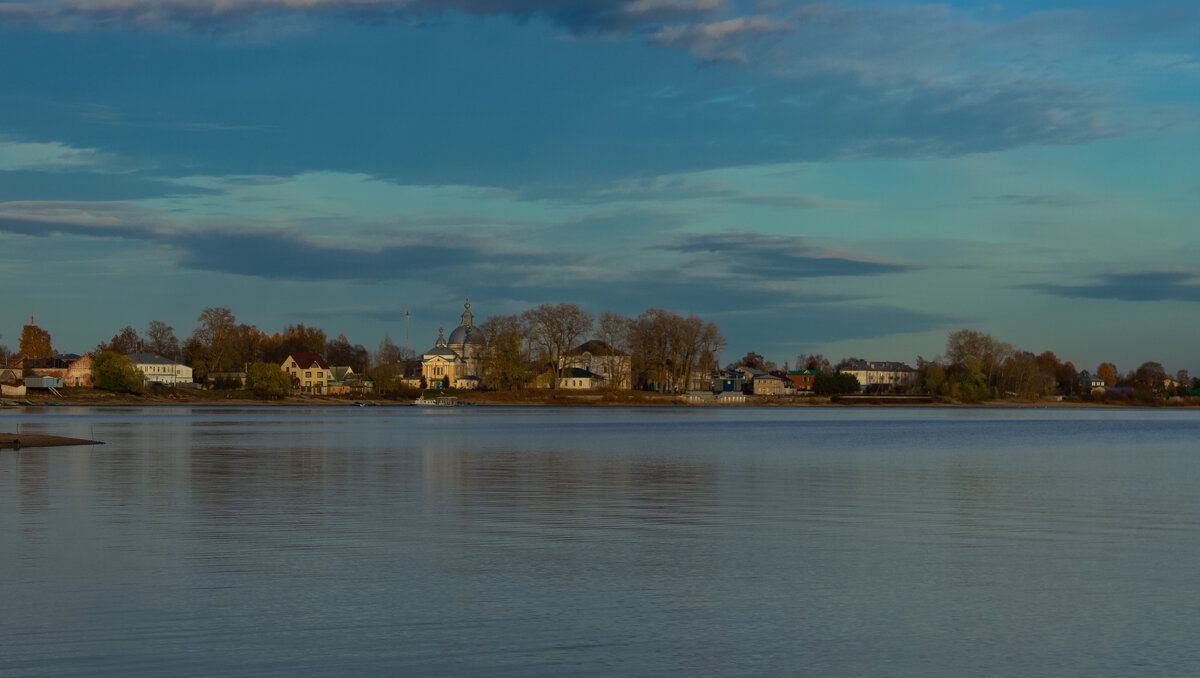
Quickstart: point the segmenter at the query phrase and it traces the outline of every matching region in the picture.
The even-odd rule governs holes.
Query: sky
[[[166,321],[185,339],[205,306],[229,307],[240,321],[272,333],[301,322],[373,349],[384,336],[408,344],[419,353],[456,325],[468,294],[476,320],[559,302],[630,315],[657,307],[717,323],[727,340],[724,363],[753,351],[781,364],[803,353],[910,362],[942,355],[948,333],[970,327],[1035,354],[1047,350],[1088,370],[1107,360],[1126,372],[1149,360],[1200,375],[1200,7],[1191,2],[807,2],[718,0],[0,0],[0,342],[13,349],[32,312],[60,351],[86,352],[124,327]]]

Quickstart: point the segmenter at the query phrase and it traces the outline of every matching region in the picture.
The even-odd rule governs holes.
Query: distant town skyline
[[[269,333],[303,322],[372,349],[385,334],[401,346],[410,309],[409,346],[418,353],[432,346],[439,326],[454,327],[468,294],[478,321],[552,302],[633,316],[653,306],[715,322],[728,340],[724,363],[753,351],[781,364],[801,353],[909,362],[942,354],[948,333],[972,327],[1034,354],[1048,350],[1086,370],[1108,361],[1126,372],[1149,360],[1200,374],[1200,227],[1200,115],[1200,8],[1169,2],[764,3],[729,0],[314,0],[310,2],[183,0],[0,2],[0,60],[6,64],[0,107],[0,342],[13,350],[31,311],[61,351],[86,352],[124,327],[164,321],[186,340],[203,308],[220,305]]]

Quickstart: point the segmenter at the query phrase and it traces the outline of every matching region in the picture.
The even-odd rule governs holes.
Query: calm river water
[[[1180,676],[1200,673],[1200,412],[1155,410],[707,409],[79,409],[57,408],[34,414],[0,410],[0,431],[45,432],[108,441],[105,446],[0,451],[0,676],[624,675],[714,676]]]

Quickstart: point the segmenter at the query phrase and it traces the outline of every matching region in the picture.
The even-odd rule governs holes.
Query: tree
[[[527,382],[528,349],[521,320],[517,315],[492,316],[479,326],[484,338],[484,345],[481,354],[481,377],[486,387],[493,390],[513,390],[523,388]]]
[[[609,390],[628,387],[623,383],[624,377],[616,377],[625,373],[626,362],[629,358],[629,346],[630,331],[632,319],[612,312],[604,312],[598,318],[596,327],[597,333],[596,338],[607,346],[610,350],[603,356],[598,356],[604,367],[606,374],[613,378],[606,379],[605,387]]]
[[[375,383],[376,391],[383,395],[392,394],[399,390],[398,377],[402,376],[401,351],[386,334],[380,342],[368,368],[367,373]]]
[[[127,326],[114,335],[107,344],[102,344],[97,347],[99,351],[111,351],[123,355],[134,353],[139,351],[142,341],[136,330],[131,326]]]
[[[979,358],[973,355],[966,355],[955,367],[951,377],[950,390],[950,395],[956,399],[972,401],[980,401],[988,399],[991,394],[984,368],[984,362]]]
[[[339,334],[336,339],[328,342],[325,348],[325,359],[331,365],[351,367],[356,373],[366,373],[369,361],[369,354],[366,348],[361,345],[351,345],[349,341],[344,334]]]
[[[523,328],[529,341],[540,349],[549,370],[556,378],[552,381],[555,385],[563,367],[563,360],[566,353],[577,345],[592,329],[594,322],[593,316],[572,303],[547,304],[525,311],[521,316]]]
[[[1029,398],[1036,398],[1050,393],[1055,387],[1056,382],[1053,371],[1048,372],[1043,369],[1043,365],[1050,366],[1049,362],[1045,361],[1029,352],[1019,351],[1007,357],[1001,366],[999,388],[1003,393],[1010,393]],[[1057,367],[1057,358],[1055,358],[1053,367]]]
[[[799,354],[796,359],[795,370],[814,370],[824,372],[829,372],[833,370],[832,365],[829,360],[820,354]]]
[[[964,329],[952,333],[948,336],[946,353],[953,369],[960,370],[968,358],[977,358],[978,364],[971,367],[981,377],[984,389],[991,389],[994,393],[998,385],[998,373],[1000,367],[1006,359],[1014,353],[1014,348],[1009,344],[997,341],[988,334],[973,330]],[[976,374],[969,374],[967,380],[959,383],[973,391]]]
[[[152,320],[148,325],[146,340],[146,349],[157,355],[177,360],[181,351],[180,343],[175,335],[172,327],[160,321]]]
[[[1167,379],[1167,375],[1165,370],[1161,364],[1156,362],[1145,362],[1135,370],[1132,381],[1135,389],[1150,392],[1161,392]]]
[[[1070,360],[1060,364],[1056,374],[1056,378],[1059,391],[1065,395],[1075,395],[1080,391],[1077,370]]]
[[[19,343],[19,351],[24,357],[35,360],[40,360],[53,357],[56,353],[52,346],[50,333],[32,324],[23,327]]]
[[[862,392],[861,385],[856,376],[848,373],[832,373],[824,372],[815,376],[813,382],[813,392],[819,395],[854,394]]]
[[[1037,366],[1040,370],[1048,375],[1056,378],[1060,367],[1060,362],[1056,355],[1051,351],[1046,351],[1036,357]]]
[[[210,307],[204,309],[198,317],[199,326],[195,329],[184,347],[186,357],[199,377],[203,377],[212,372],[229,370],[237,364],[232,341],[236,320],[230,309],[223,307]]]
[[[1115,385],[1117,380],[1117,371],[1115,366],[1110,363],[1106,362],[1100,364],[1096,374],[1097,378],[1103,380],[1106,385],[1111,386]]]
[[[145,392],[144,376],[131,359],[124,355],[111,351],[102,351],[93,359],[92,370],[92,380],[95,388],[109,391],[139,394]]]
[[[273,399],[285,397],[291,392],[292,382],[290,375],[282,370],[279,365],[265,362],[256,362],[249,367],[246,380],[246,388],[254,392],[255,396]]]
[[[267,338],[264,332],[260,332],[255,326],[242,323],[233,327],[229,334],[228,340],[229,352],[228,365],[230,369],[237,370],[248,369],[248,365],[257,362],[263,361],[263,347]]]
[[[748,352],[745,356],[734,362],[726,366],[726,370],[732,370],[738,367],[747,367],[759,371],[767,371],[767,362],[762,355],[755,352]]]
[[[725,346],[725,340],[715,323],[706,323],[694,315],[686,317],[660,309],[648,309],[632,321],[629,334],[635,370],[642,385],[657,384],[659,389],[674,392],[686,390],[693,374],[709,374],[716,368],[720,349]]]

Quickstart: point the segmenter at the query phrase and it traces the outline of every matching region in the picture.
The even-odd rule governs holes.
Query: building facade
[[[622,352],[599,340],[591,340],[573,349],[563,359],[563,377],[576,382],[586,380],[589,385],[581,388],[608,388],[625,390],[631,388],[632,378],[632,360],[630,355]],[[566,376],[572,370],[580,370],[573,376]],[[582,372],[588,372],[592,376],[583,376]]]
[[[193,371],[191,367],[180,364],[152,353],[134,353],[127,356],[135,363],[135,367],[144,374],[144,383],[148,384],[153,383],[172,385],[193,383]]]
[[[444,335],[444,328],[439,328],[439,335],[434,347],[424,353],[421,358],[422,376],[428,388],[440,388],[444,383],[456,388],[474,389],[480,387],[480,364],[484,341],[482,333],[473,323],[470,300],[466,299],[460,325],[452,330],[448,340]]]
[[[330,367],[319,354],[310,352],[291,353],[280,367],[292,377],[294,386],[298,390],[303,393],[320,394],[326,394],[332,374]]]
[[[892,391],[909,385],[915,380],[916,370],[903,363],[887,361],[852,360],[837,371],[843,374],[853,374],[857,379],[864,392]]]

